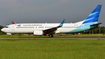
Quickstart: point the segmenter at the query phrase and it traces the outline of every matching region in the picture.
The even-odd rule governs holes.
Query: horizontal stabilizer
[[[96,26],[101,24],[103,23],[96,23],[98,24],[89,25],[92,26]]]

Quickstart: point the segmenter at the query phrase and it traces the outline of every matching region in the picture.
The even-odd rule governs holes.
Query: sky
[[[12,23],[11,22],[11,21],[15,21],[17,23],[35,23],[35,21],[38,23],[46,23],[44,22],[52,23],[58,23],[62,22],[63,19],[65,19],[65,22],[75,23],[76,22],[81,21],[87,18],[88,16],[94,9],[98,4],[101,4],[102,6],[100,17],[99,20],[103,23],[99,26],[105,26],[105,17],[104,19],[105,15],[104,17],[105,13],[105,0],[0,0],[0,25],[5,26]]]

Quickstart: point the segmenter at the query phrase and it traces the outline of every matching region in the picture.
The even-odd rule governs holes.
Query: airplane
[[[99,22],[98,21],[102,5],[98,5],[92,12],[85,20],[74,23],[65,23],[65,19],[60,23],[17,23],[14,21],[11,22],[13,23],[9,25],[8,24],[6,28],[3,28],[0,30],[6,33],[11,35],[14,34],[29,34],[40,35],[49,36],[50,38],[53,37],[53,34],[63,34],[61,33],[65,34],[74,33],[78,33],[84,31],[93,29],[98,27],[101,23]]]

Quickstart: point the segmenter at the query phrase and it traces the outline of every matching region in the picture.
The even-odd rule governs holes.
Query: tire
[[[52,38],[53,36],[53,34],[50,34],[49,37]]]

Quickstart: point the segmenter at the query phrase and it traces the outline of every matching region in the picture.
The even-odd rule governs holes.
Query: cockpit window
[[[9,28],[7,26],[4,28]]]
[[[8,28],[8,24],[7,26],[4,27],[7,28]]]
[[[3,27],[6,28],[8,28],[8,26]]]

